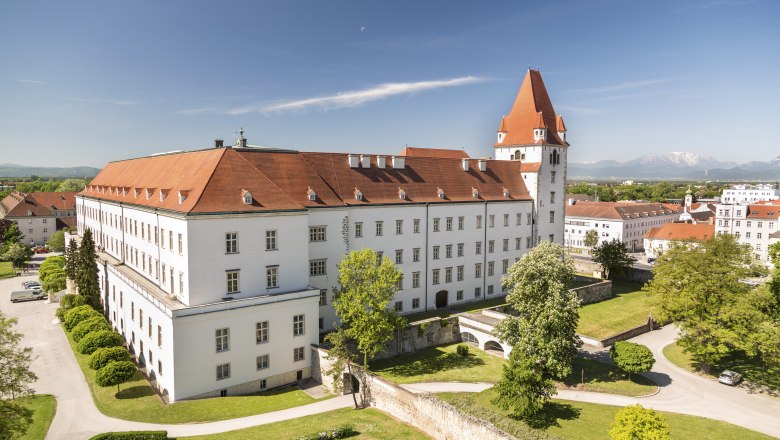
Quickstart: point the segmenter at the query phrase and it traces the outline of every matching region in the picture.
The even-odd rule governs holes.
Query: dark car
[[[654,258],[650,257],[652,258],[647,258],[647,263],[650,264],[654,263],[656,260],[656,258]]]

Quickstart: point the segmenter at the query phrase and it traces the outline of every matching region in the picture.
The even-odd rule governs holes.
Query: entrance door
[[[301,381],[303,378],[303,372],[302,370],[298,370],[296,373],[296,380]]]
[[[447,307],[448,303],[448,291],[444,290],[443,290],[437,293],[435,298],[436,308],[442,308]]]

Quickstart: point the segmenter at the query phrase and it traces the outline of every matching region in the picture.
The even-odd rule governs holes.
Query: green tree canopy
[[[29,395],[35,393],[31,386],[38,378],[30,369],[30,364],[32,360],[32,348],[20,346],[23,335],[14,329],[17,322],[17,318],[7,318],[4,313],[0,310],[0,399],[7,398],[13,398]]]
[[[65,248],[65,244],[64,231],[55,231],[51,236],[47,242],[49,249],[55,252],[62,252]]]
[[[66,251],[65,256],[66,259],[65,270],[67,277],[72,280],[75,281],[77,277],[77,267],[79,251],[79,247],[78,244],[74,238],[71,238]]]
[[[3,260],[12,262],[13,266],[19,268],[23,267],[32,256],[34,252],[31,247],[19,242],[11,242],[6,247],[5,253],[1,256]]]
[[[6,400],[0,400],[0,440],[9,440],[21,438],[26,433],[28,428],[33,421],[32,417],[33,411],[25,406]]]
[[[2,239],[5,246],[12,243],[20,243],[24,236],[18,226],[15,222],[11,222],[11,224],[6,226]]]
[[[610,349],[610,357],[620,369],[629,373],[629,381],[631,378],[631,374],[645,372],[650,370],[655,362],[653,355],[650,349],[643,345],[626,341],[619,341],[614,343]]]
[[[602,266],[606,278],[609,279],[612,274],[625,272],[631,268],[633,263],[629,256],[625,245],[618,238],[602,243],[594,247],[591,251],[592,259]]]
[[[134,377],[137,370],[136,366],[131,361],[114,361],[109,363],[102,368],[98,370],[95,376],[95,380],[98,385],[104,387],[117,385],[117,392],[119,392],[119,385],[128,381]]]
[[[587,231],[584,237],[584,245],[589,248],[593,248],[597,245],[599,240],[598,233],[595,229],[592,229]]]
[[[89,179],[84,179],[70,178],[64,180],[60,182],[56,189],[57,192],[78,192],[83,190],[85,186],[89,183]]]
[[[662,416],[651,409],[646,409],[639,405],[633,405],[625,407],[618,411],[609,432],[611,440],[667,440],[671,437],[668,425]]]
[[[98,270],[96,262],[97,257],[92,233],[90,229],[86,229],[78,252],[76,284],[78,289],[79,294],[84,296],[87,303],[97,310],[102,309],[100,301],[100,290],[98,278]]]

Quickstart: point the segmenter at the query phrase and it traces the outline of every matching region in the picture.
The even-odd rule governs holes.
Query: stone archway
[[[437,309],[440,308],[444,308],[448,306],[448,292],[447,290],[444,290],[437,292],[435,298],[435,304]]]
[[[497,355],[504,356],[504,349],[499,342],[492,340],[485,342],[484,347],[484,351],[493,354]]]
[[[477,338],[474,334],[467,332],[461,332],[460,337],[461,335],[461,341],[464,343],[478,347],[479,347],[479,342]]]

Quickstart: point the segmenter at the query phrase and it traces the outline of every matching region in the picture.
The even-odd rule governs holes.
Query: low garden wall
[[[374,358],[377,359],[392,357],[400,354],[414,352],[428,347],[456,342],[460,342],[460,330],[457,315],[444,318],[440,318],[436,317],[410,323],[407,327],[396,333],[394,338],[387,344],[386,348]]]
[[[601,340],[594,339],[589,337],[578,335],[585,344],[595,346],[601,348],[609,347],[618,341],[623,341],[634,337],[651,331],[656,327],[656,323],[652,317],[650,316],[645,324],[632,328],[617,334],[613,335]]]
[[[575,280],[579,282],[586,281],[592,281],[593,284],[572,289],[577,295],[581,302],[581,305],[589,304],[606,300],[612,297],[612,281],[608,280],[603,281],[596,278],[585,277],[576,275]]]
[[[637,268],[633,268],[625,273],[616,273],[612,278],[621,280],[645,283],[652,279],[653,275],[651,270]],[[592,261],[574,258],[574,264],[576,272],[585,273],[601,272],[602,268],[601,265]]]

